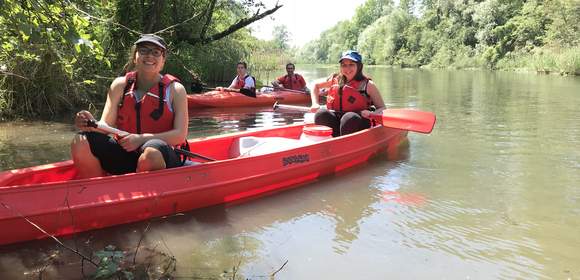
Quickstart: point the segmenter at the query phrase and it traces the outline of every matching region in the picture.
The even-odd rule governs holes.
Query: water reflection
[[[72,126],[66,124],[58,123],[39,122],[35,123],[18,121],[19,122],[0,123],[0,170],[6,170],[55,162],[70,159],[68,146],[74,134]]]
[[[304,121],[304,113],[298,112],[282,112],[274,111],[268,107],[243,107],[241,108],[213,108],[193,109],[189,111],[190,120],[189,121],[189,138],[222,134],[254,129],[272,127]]]
[[[177,277],[214,276],[239,265],[238,275],[259,280],[288,262],[275,279],[383,279],[386,275],[394,279],[470,278],[477,279],[571,279],[580,274],[580,184],[580,110],[580,79],[485,71],[436,71],[367,67],[366,72],[371,74],[389,107],[410,107],[436,112],[438,121],[431,135],[408,134],[410,146],[389,162],[382,157],[362,167],[272,196],[225,207],[214,207],[152,222],[141,244],[139,256],[144,259],[147,252],[160,252],[177,258]],[[32,128],[2,125],[0,129],[0,150],[3,168],[68,157],[68,142],[73,132],[67,124],[45,124]],[[38,278],[36,271],[46,268],[45,278],[81,278],[78,257],[55,246],[53,242],[45,240],[0,248],[0,279]],[[201,137],[301,121],[303,113],[274,112],[269,108],[211,109],[190,111],[190,137]],[[77,238],[78,247],[101,248],[108,244],[115,244],[128,251],[135,250],[148,223],[140,223],[81,234]],[[328,76],[336,68],[315,68],[304,72],[307,80]],[[24,158],[13,152],[17,148],[36,156]],[[51,129],[59,131],[54,138]],[[69,237],[67,244],[76,244]]]

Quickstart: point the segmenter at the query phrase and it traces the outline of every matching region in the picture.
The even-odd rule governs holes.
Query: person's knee
[[[341,118],[341,122],[340,127],[341,135],[351,134],[352,133],[370,127],[369,123],[363,118],[358,114],[354,112],[348,112]]]
[[[154,170],[163,169],[165,168],[165,161],[162,152],[157,149],[150,147],[146,147],[143,152],[139,158],[138,167],[138,171]]]
[[[362,118],[358,113],[354,112],[348,112],[344,114],[342,118],[343,121],[357,121],[362,119]]]
[[[320,109],[319,111],[315,113],[314,117],[315,121],[315,123],[320,124],[329,124],[335,122],[336,122],[336,117],[329,111],[324,109]]]
[[[81,156],[86,155],[89,153],[91,153],[90,146],[89,142],[85,134],[76,134],[73,138],[72,142],[71,143],[71,153],[74,158],[77,157]]]
[[[149,147],[148,147],[146,148],[145,148],[142,155],[140,156],[145,160],[151,162],[155,162],[164,161],[163,154],[157,149]]]

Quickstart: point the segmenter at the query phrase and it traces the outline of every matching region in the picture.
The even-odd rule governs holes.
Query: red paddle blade
[[[370,118],[382,124],[383,126],[428,134],[432,131],[437,117],[433,114],[434,113],[407,109],[385,109],[382,114],[371,114]]]

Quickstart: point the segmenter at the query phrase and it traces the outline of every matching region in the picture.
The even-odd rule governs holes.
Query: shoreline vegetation
[[[521,71],[531,71],[539,73],[557,73],[561,75],[580,75],[580,25],[580,2],[575,0],[532,0],[528,1],[486,0],[458,0],[442,1],[420,0],[401,0],[396,4],[391,0],[368,0],[357,8],[353,17],[349,20],[342,21],[322,33],[319,38],[306,44],[300,51],[298,57],[300,61],[314,63],[334,63],[342,50],[355,49],[363,54],[366,65],[391,65],[405,68],[456,69],[479,69]]]
[[[272,40],[259,40],[252,35],[250,24],[275,13],[282,5],[268,7],[260,1],[176,1],[146,0],[138,2],[86,0],[60,3],[37,0],[27,1],[6,0],[0,16],[0,120],[23,119],[27,120],[65,118],[83,107],[93,111],[103,103],[109,84],[115,77],[123,74],[123,67],[128,59],[126,50],[141,33],[156,33],[165,38],[171,48],[164,71],[179,77],[187,89],[191,83],[217,84],[231,81],[237,61],[248,61],[250,72],[264,83],[273,78],[271,72],[279,71],[289,61],[302,64],[334,64],[342,51],[354,48],[364,55],[366,65],[387,65],[406,68],[449,69],[479,69],[535,72],[543,74],[580,75],[580,25],[580,2],[573,0],[458,0],[442,1],[420,0],[368,0],[358,7],[350,20],[341,21],[301,48],[290,48],[289,43],[291,35],[285,26],[275,26]]]

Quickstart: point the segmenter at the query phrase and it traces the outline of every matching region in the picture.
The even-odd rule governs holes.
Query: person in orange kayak
[[[256,92],[255,78],[247,73],[247,66],[246,62],[237,62],[236,69],[237,75],[232,82],[228,88],[220,87],[216,87],[216,90],[223,91],[240,91],[238,90],[244,88],[254,93]]]
[[[304,78],[299,74],[295,73],[295,65],[292,63],[287,63],[286,68],[287,74],[279,77],[275,80],[270,83],[275,87],[273,88],[282,88],[301,91],[308,92],[308,88],[306,87],[306,83]]]
[[[371,112],[371,105],[375,107],[374,113],[382,113],[386,106],[378,89],[371,79],[363,74],[362,56],[356,51],[350,50],[343,52],[339,61],[340,65],[339,74],[324,82],[316,84],[311,93],[311,112],[316,112],[314,119],[316,124],[325,125],[333,128],[333,137],[349,134],[370,127],[371,123],[368,118]],[[326,109],[320,109],[319,101],[320,91],[324,88],[328,88]]]
[[[188,118],[186,90],[176,77],[161,73],[167,58],[167,49],[165,41],[161,37],[151,34],[143,34],[133,45],[130,59],[125,67],[126,76],[118,77],[110,85],[100,122],[130,133],[123,137],[106,135],[100,130],[89,126],[96,121],[92,114],[85,110],[78,112],[75,117],[75,125],[81,132],[76,135],[71,144],[72,158],[81,178],[101,176],[105,174],[123,174],[133,172],[149,171],[180,166],[182,162],[173,147],[186,143],[188,128]]]

